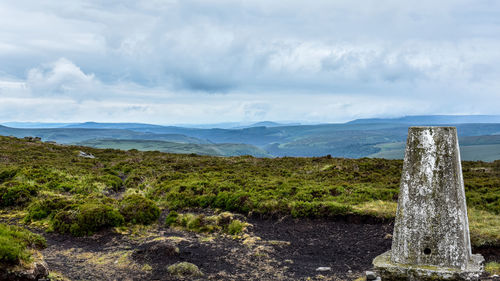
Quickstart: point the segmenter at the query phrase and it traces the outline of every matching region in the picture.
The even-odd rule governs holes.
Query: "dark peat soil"
[[[339,219],[332,220],[258,219],[249,219],[248,235],[236,239],[229,236],[200,234],[167,228],[154,227],[142,232],[138,235],[125,235],[110,231],[101,232],[90,237],[75,238],[67,235],[53,234],[44,234],[50,246],[42,252],[50,269],[70,280],[354,280],[370,269],[373,258],[389,249],[391,245],[392,224],[388,222],[373,222]],[[198,266],[204,275],[200,277],[180,277],[169,274],[167,269],[169,265],[184,261],[189,262]],[[473,250],[483,254],[488,261],[500,261],[500,249],[485,248]],[[320,267],[331,267],[329,271],[316,271]]]

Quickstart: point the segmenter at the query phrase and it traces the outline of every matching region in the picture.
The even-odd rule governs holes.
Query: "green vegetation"
[[[221,213],[217,215],[206,216],[203,214],[196,214],[190,213],[180,214],[174,211],[171,211],[166,218],[165,222],[167,226],[181,227],[183,229],[195,232],[204,233],[223,232],[232,235],[237,235],[242,233],[248,224],[234,218],[233,214],[226,212]]]
[[[30,249],[35,248],[33,249],[46,247],[46,240],[41,236],[19,227],[11,226],[0,223],[0,267],[2,263],[15,264],[22,262],[29,262],[31,258],[31,254]]]
[[[113,205],[95,201],[91,201],[80,205],[73,209],[60,211],[55,215],[51,222],[54,230],[63,233],[70,233],[75,236],[90,235],[99,230],[108,227],[118,226],[124,223],[124,218],[120,213]]]
[[[182,277],[198,277],[203,276],[203,274],[196,265],[193,264],[188,262],[181,262],[171,265],[167,268],[168,272],[172,275]]]
[[[29,202],[37,193],[37,187],[33,185],[26,183],[22,183],[14,181],[10,181],[0,185],[0,207],[17,206],[23,206]]]
[[[120,213],[124,216],[125,220],[134,224],[142,224],[146,225],[150,224],[158,219],[160,214],[160,210],[152,200],[145,198],[140,195],[134,194],[128,196],[121,200],[120,205]]]
[[[402,166],[402,161],[366,158],[358,159],[333,158],[328,156],[312,158],[255,158],[250,156],[230,157],[216,157],[187,154],[168,154],[159,152],[123,151],[71,146],[61,146],[27,141],[9,137],[0,137],[0,174],[2,178],[0,185],[1,195],[8,194],[6,204],[2,203],[1,208],[7,209],[26,210],[26,222],[41,221],[51,229],[76,235],[86,235],[107,227],[121,225],[127,222],[134,224],[149,224],[157,219],[158,209],[169,209],[167,224],[180,224],[186,210],[196,208],[208,208],[243,214],[269,216],[320,217],[333,217],[348,214],[357,214],[388,218],[394,217]],[[500,160],[491,163],[483,162],[463,162],[463,172],[470,219],[471,233],[475,245],[500,245]],[[210,228],[206,222],[210,216],[203,218],[191,218],[190,225],[200,229],[204,227]],[[79,157],[79,150],[93,154],[95,159]],[[112,199],[121,197],[122,192],[124,196],[122,200]],[[231,229],[238,229],[235,222]]]
[[[500,275],[500,263],[496,262],[490,262],[485,265],[485,271],[489,273],[491,275]]]

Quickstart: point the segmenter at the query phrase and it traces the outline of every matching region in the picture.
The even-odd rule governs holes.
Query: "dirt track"
[[[251,224],[245,237],[237,239],[228,236],[199,234],[173,229],[155,227],[139,230],[133,235],[124,235],[111,231],[104,231],[90,237],[77,238],[66,235],[43,233],[50,245],[43,252],[50,269],[71,280],[195,280],[196,278],[181,278],[171,276],[167,270],[168,266],[180,261],[188,261],[198,266],[205,275],[197,280],[355,280],[371,267],[371,262],[374,257],[390,248],[392,228],[391,223],[371,222],[362,219],[336,220],[295,220],[291,219],[275,220],[249,219]],[[485,248],[474,250],[482,253],[488,261],[500,261],[500,249]],[[319,267],[331,267],[330,271],[321,272],[315,271]]]
[[[245,236],[237,239],[229,236],[200,234],[168,228],[153,226],[134,230],[133,234],[121,234],[111,230],[102,231],[90,237],[75,237],[53,233],[38,232],[47,237],[48,247],[42,251],[51,271],[70,280],[353,280],[363,275],[364,271],[371,269],[371,262],[374,257],[390,248],[391,242],[392,224],[361,217],[353,217],[332,220],[256,219],[248,219],[250,226]],[[197,265],[205,276],[198,278],[181,278],[170,275],[167,270],[167,266],[182,261],[186,261]],[[489,261],[500,262],[500,248],[473,249],[473,253],[481,253]],[[319,267],[331,267],[330,271],[321,272],[315,271]],[[16,224],[15,220],[3,222]]]

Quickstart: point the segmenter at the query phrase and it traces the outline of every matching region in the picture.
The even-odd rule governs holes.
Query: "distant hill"
[[[450,124],[477,123],[500,123],[500,115],[421,115],[419,116],[408,116],[397,118],[380,118],[358,119],[348,122],[348,124],[362,124],[385,123],[395,123],[399,124],[420,125],[427,125]]]
[[[461,159],[467,161],[475,161],[479,160],[486,161],[492,161],[500,159],[500,135],[490,135],[486,136],[475,136],[459,137],[459,143],[461,154]],[[374,146],[381,150],[369,156],[373,158],[398,159],[403,159],[405,151],[406,142],[396,142],[394,143],[385,143],[376,145]]]
[[[164,127],[160,125],[145,124],[141,123],[106,123],[88,122],[84,122],[86,123],[82,123],[70,124],[63,127],[68,128],[79,128],[100,129],[124,129],[145,128],[153,128]]]
[[[193,153],[201,155],[222,156],[234,156],[251,155],[257,157],[270,157],[270,155],[263,150],[254,146],[243,144],[203,144],[181,143],[161,141],[139,140],[125,140],[103,139],[101,140],[92,140],[76,143],[77,145],[88,146],[96,148],[109,148],[125,150],[136,149],[142,151],[156,151],[172,153],[188,154]]]
[[[64,144],[70,144],[92,139],[118,139],[141,140],[152,140],[169,141],[183,143],[190,143],[201,144],[212,143],[209,141],[179,134],[159,134],[131,131],[133,130],[115,129],[97,129],[75,128],[56,128],[40,129],[12,128],[0,125],[0,135],[9,136],[14,136],[20,138],[28,136],[34,136],[42,138],[43,141],[53,141]]]
[[[50,123],[30,122],[7,122],[0,124],[2,125],[14,128],[59,128],[64,127],[69,125],[73,125],[70,123]]]
[[[274,127],[293,126],[299,126],[302,124],[298,123],[280,123],[269,121],[261,121],[263,122],[259,122],[252,124],[244,126],[237,126],[232,128],[235,129],[250,128],[255,127]]]
[[[86,142],[95,140],[125,140],[129,148],[132,141],[159,141],[183,144],[215,145],[209,149],[220,149],[217,145],[233,145],[232,148],[217,152],[206,152],[207,147],[183,146],[181,150],[214,155],[239,155],[244,154],[280,157],[288,156],[299,157],[324,156],[329,154],[335,157],[355,158],[368,157],[401,158],[401,152],[398,148],[398,144],[405,144],[409,125],[451,125],[456,127],[463,146],[467,146],[468,159],[489,161],[499,159],[500,144],[491,142],[500,132],[500,123],[489,123],[484,121],[495,121],[498,116],[410,116],[394,119],[367,119],[338,124],[298,125],[288,125],[272,122],[257,123],[251,127],[227,129],[215,128],[192,128],[134,123],[100,123],[90,122],[70,125],[62,128],[12,128],[0,125],[0,135],[21,137],[28,136],[41,137],[43,141],[52,141],[69,144]],[[454,123],[466,121],[483,121],[479,123]],[[125,142],[120,144],[112,142],[117,148],[123,146]],[[143,143],[138,145],[142,150],[147,146]],[[240,153],[241,144],[251,146],[242,148]],[[106,147],[111,147],[111,142],[107,141]],[[150,143],[149,148],[157,146]]]

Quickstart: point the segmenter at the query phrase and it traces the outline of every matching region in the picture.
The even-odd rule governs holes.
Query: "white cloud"
[[[96,89],[100,88],[100,83],[95,78],[93,74],[86,74],[77,66],[70,61],[64,58],[62,58],[52,63],[46,64],[40,67],[29,69],[27,77],[27,85],[36,95],[64,95],[76,98],[83,98],[84,95],[94,95]]]
[[[0,83],[0,104],[7,98],[25,98],[51,100],[63,99],[73,110],[60,115],[62,120],[68,117],[86,120],[90,109],[77,110],[94,102],[93,106],[110,112],[95,115],[104,119],[133,117],[167,121],[176,119],[178,123],[224,121],[220,118],[229,118],[233,120],[254,119],[338,121],[368,114],[374,115],[444,113],[495,113],[500,104],[500,23],[497,19],[500,9],[500,2],[486,0],[402,1],[393,0],[371,1],[289,1],[171,0],[106,2],[90,0],[79,0],[70,2],[18,0],[0,4],[0,76],[26,85],[26,89],[17,89]],[[126,108],[138,115],[120,115],[117,111]],[[159,104],[173,114],[162,113]],[[51,109],[49,103],[38,104]]]

